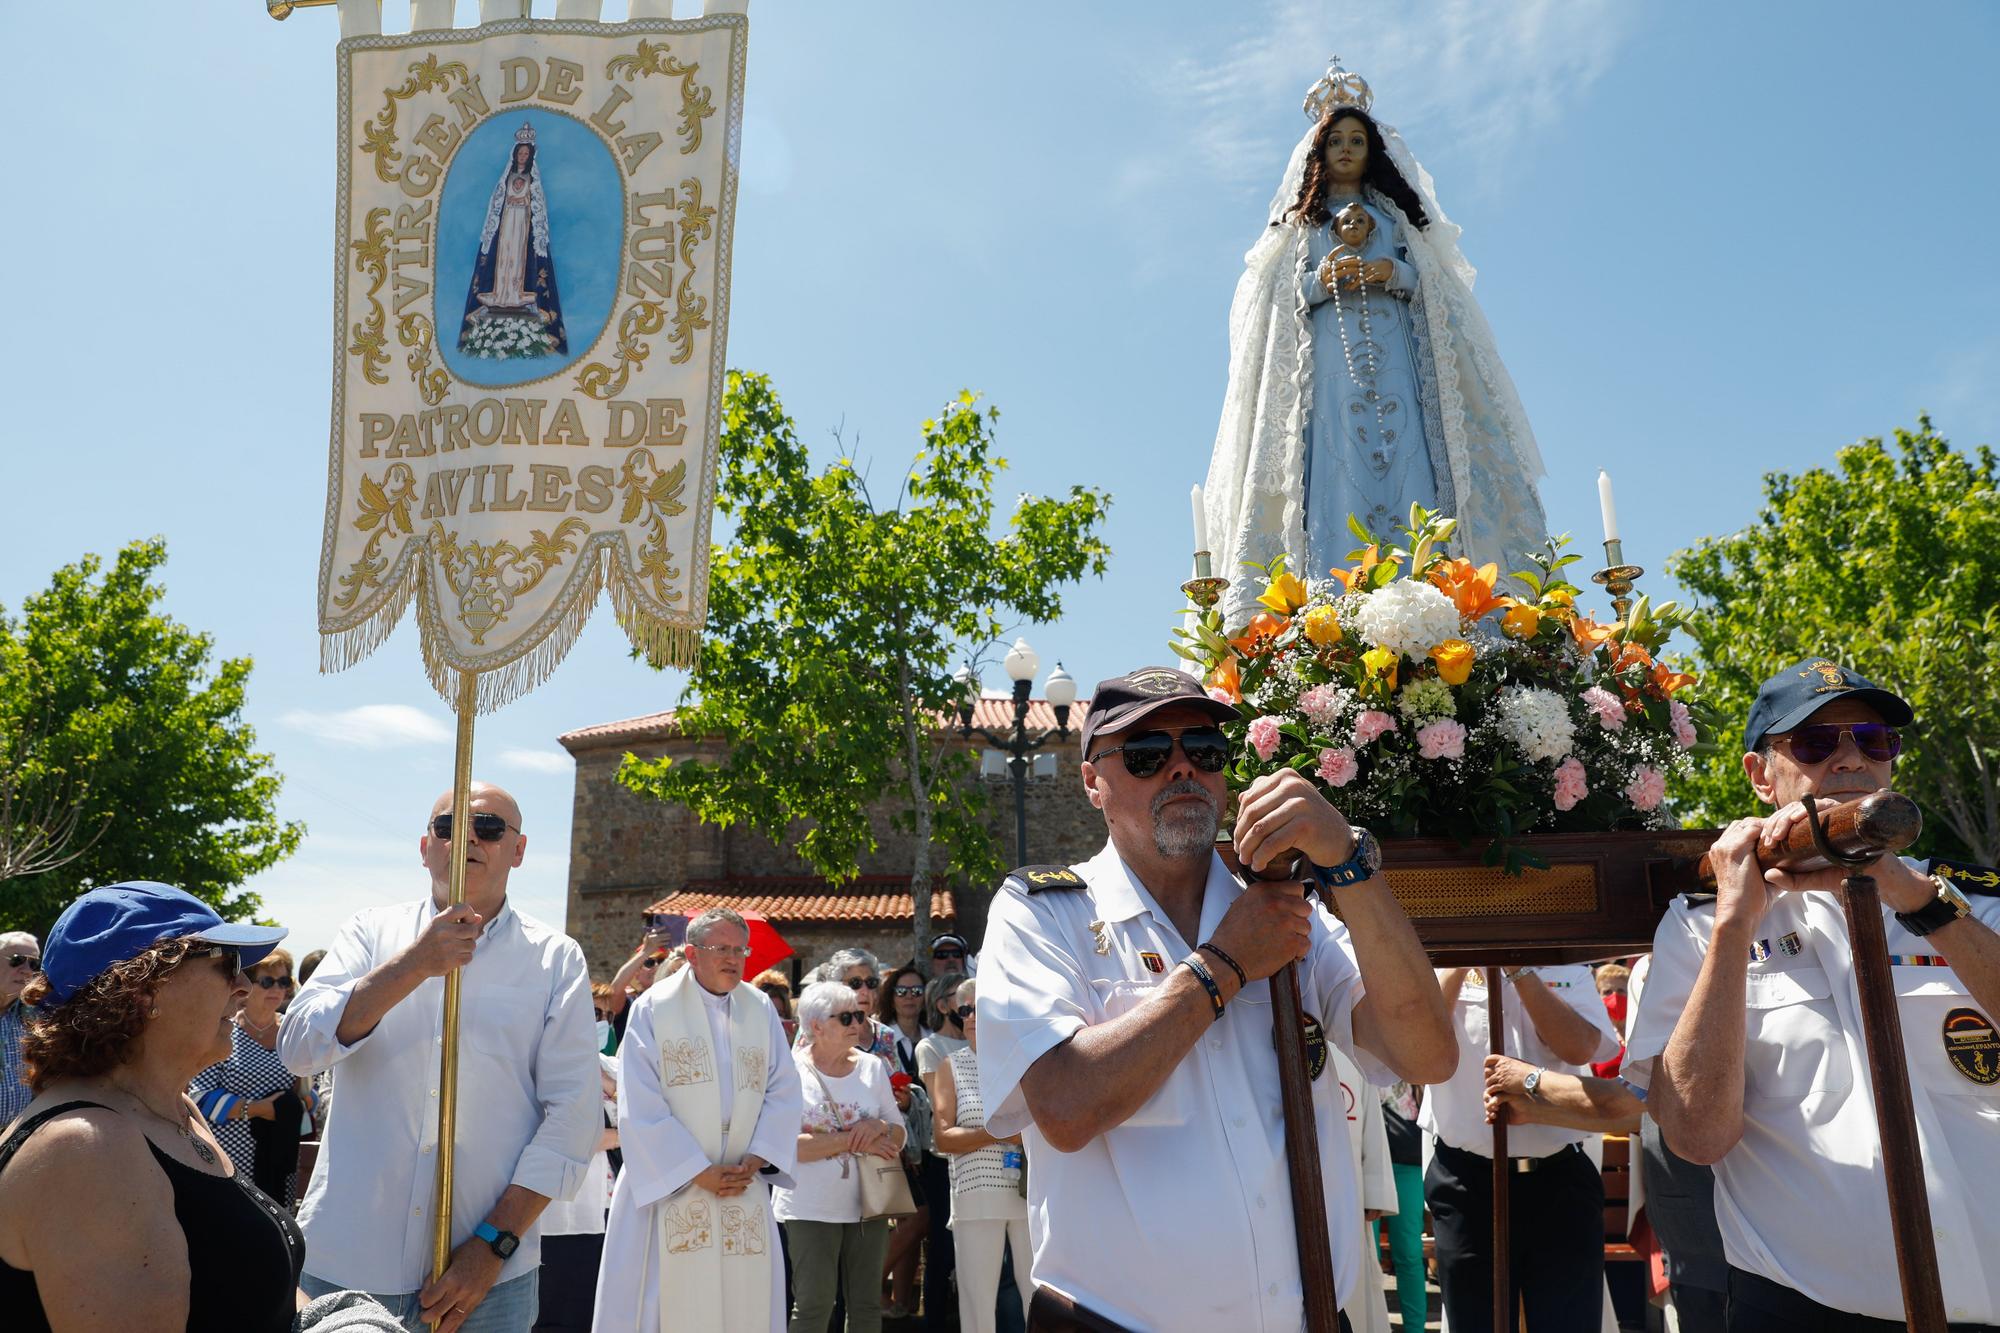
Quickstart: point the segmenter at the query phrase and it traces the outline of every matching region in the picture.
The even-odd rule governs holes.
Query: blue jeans
[[[462,1326],[462,1333],[529,1333],[537,1317],[538,1303],[538,1270],[532,1270],[522,1276],[496,1284]],[[408,1333],[430,1333],[430,1327],[422,1322],[417,1292],[395,1294],[369,1293],[401,1321]],[[308,1297],[317,1298],[343,1288],[304,1272],[298,1284]]]

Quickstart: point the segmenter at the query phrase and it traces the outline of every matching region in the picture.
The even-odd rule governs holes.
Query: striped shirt
[[[13,1002],[0,1011],[0,1128],[5,1126],[19,1116],[34,1097],[27,1084],[21,1049],[25,1026],[25,1009],[19,1002]]]
[[[240,1106],[268,1098],[291,1089],[295,1080],[276,1051],[265,1047],[240,1024],[234,1028],[231,1057],[202,1071],[191,1083],[188,1092],[205,1118],[210,1122],[216,1138],[245,1177],[254,1174],[255,1142],[249,1118],[230,1118]],[[294,1201],[287,1197],[277,1201],[288,1205]],[[315,1098],[307,1097],[309,1110]]]

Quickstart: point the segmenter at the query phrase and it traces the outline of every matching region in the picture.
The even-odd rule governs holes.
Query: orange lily
[[[1265,613],[1260,613],[1253,617],[1243,634],[1230,640],[1230,645],[1242,654],[1254,654],[1269,640],[1274,639],[1288,627],[1289,622],[1286,618]]]
[[[1476,567],[1465,558],[1454,558],[1440,563],[1429,572],[1429,581],[1450,596],[1462,618],[1475,621],[1493,609],[1515,606],[1515,599],[1494,593],[1500,570],[1495,562]]]
[[[1241,683],[1238,659],[1233,656],[1226,659],[1207,673],[1205,683],[1208,687],[1222,689],[1230,698],[1231,702],[1241,702]]]
[[[1363,552],[1361,565],[1351,569],[1332,568],[1329,572],[1332,577],[1340,582],[1346,591],[1352,592],[1359,588],[1367,588],[1368,577],[1380,562],[1378,546],[1371,545]]]
[[[1503,631],[1511,637],[1524,640],[1534,638],[1538,632],[1543,613],[1533,606],[1518,604],[1506,612],[1502,622]]]
[[[1662,698],[1668,698],[1677,691],[1695,683],[1695,677],[1691,675],[1672,671],[1663,663],[1655,663],[1652,674],[1652,682]]]
[[[1288,572],[1281,571],[1270,581],[1258,602],[1280,617],[1289,617],[1306,603],[1308,591],[1304,582]]]
[[[1588,652],[1610,641],[1617,632],[1618,625],[1600,625],[1587,615],[1577,614],[1571,621],[1571,629],[1578,645]]]

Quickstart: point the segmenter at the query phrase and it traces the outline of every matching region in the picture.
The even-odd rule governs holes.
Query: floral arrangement
[[[1575,607],[1579,591],[1562,572],[1581,557],[1567,552],[1568,538],[1552,539],[1512,578],[1522,595],[1501,593],[1497,565],[1476,566],[1443,550],[1457,520],[1412,506],[1405,546],[1391,547],[1350,518],[1361,547],[1349,556],[1352,566],[1310,585],[1285,569],[1282,557],[1258,569],[1267,581],[1259,613],[1231,636],[1215,610],[1191,610],[1173,649],[1200,669],[1212,696],[1239,707],[1230,780],[1236,788],[1286,766],[1314,779],[1350,818],[1386,836],[1428,836],[1487,843],[1486,859],[1514,870],[1542,863],[1510,840],[1520,834],[1671,826],[1665,803],[1669,781],[1685,771],[1707,725],[1692,680],[1655,657],[1686,613],[1639,597],[1623,623],[1601,624]]]
[[[461,350],[469,356],[491,359],[519,359],[549,354],[555,350],[555,339],[549,328],[534,317],[518,315],[504,316],[486,315],[469,321],[461,342]]]

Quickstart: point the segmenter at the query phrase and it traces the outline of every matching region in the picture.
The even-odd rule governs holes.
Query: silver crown
[[[1337,53],[1331,57],[1326,74],[1310,89],[1304,101],[1303,109],[1308,118],[1317,121],[1331,111],[1350,106],[1367,113],[1372,106],[1372,90],[1360,75],[1344,70]]]
[[[536,133],[531,123],[525,121],[516,133],[515,138],[517,144],[524,143],[532,145],[536,143]]]

